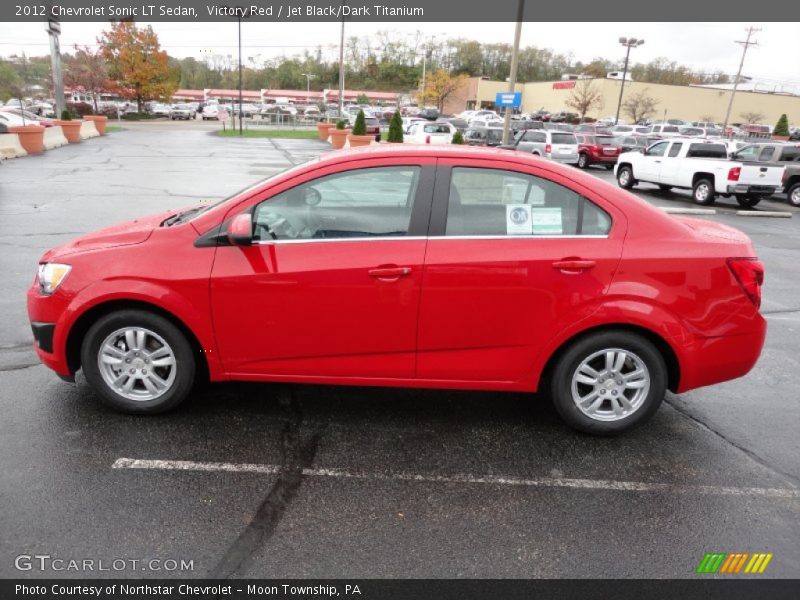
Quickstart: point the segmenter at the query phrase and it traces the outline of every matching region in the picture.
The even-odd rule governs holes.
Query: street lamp
[[[625,82],[627,75],[630,54],[631,48],[638,47],[644,44],[644,40],[642,39],[621,37],[619,39],[619,43],[627,48],[622,80],[617,110],[615,120],[615,125],[618,124]]]
[[[315,75],[307,73],[303,73],[302,75],[306,78],[307,82],[307,100],[310,95],[310,80],[315,77]]]

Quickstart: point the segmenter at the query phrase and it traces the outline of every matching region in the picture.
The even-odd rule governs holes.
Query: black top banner
[[[36,21],[54,18],[63,21],[102,21],[132,19],[140,21],[214,22],[241,18],[269,22],[315,21],[320,22],[346,20],[356,22],[517,22],[521,1],[523,20],[527,22],[632,22],[636,21],[695,22],[797,21],[800,16],[800,3],[781,0],[731,0],[723,3],[718,0],[672,0],[668,2],[644,2],[640,0],[573,0],[566,2],[531,0],[378,0],[70,0],[43,1],[28,0],[1,0],[0,5],[0,21]]]

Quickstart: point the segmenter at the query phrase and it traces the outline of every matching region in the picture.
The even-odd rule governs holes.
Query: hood
[[[49,260],[54,258],[86,251],[143,243],[149,238],[153,231],[165,220],[179,211],[172,210],[154,215],[133,220],[111,226],[86,234],[60,246],[55,247],[44,254],[41,261]]]
[[[750,239],[746,234],[735,228],[716,222],[702,219],[671,215],[675,219],[691,229],[698,235],[734,242],[750,243]]]

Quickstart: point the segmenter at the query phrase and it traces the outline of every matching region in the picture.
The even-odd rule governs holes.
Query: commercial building
[[[670,85],[625,81],[623,101],[633,95],[643,92],[657,101],[656,108],[650,119],[678,118],[691,121],[708,120],[719,122],[724,120],[731,94],[731,90],[707,87]],[[533,112],[543,109],[552,113],[560,111],[577,112],[566,103],[577,87],[588,81],[600,92],[601,105],[587,113],[587,117],[600,118],[616,113],[622,81],[613,79],[591,79],[593,80],[533,82],[518,85],[516,90],[522,93],[522,112]],[[741,90],[735,95],[730,122],[743,122],[743,113],[759,113],[763,115],[762,123],[774,125],[784,112],[793,124],[800,123],[800,96],[782,93],[770,93]],[[474,108],[494,107],[496,93],[508,90],[508,83],[477,78],[470,79],[447,100],[444,109],[446,113],[455,113]],[[620,117],[629,121],[623,110]]]

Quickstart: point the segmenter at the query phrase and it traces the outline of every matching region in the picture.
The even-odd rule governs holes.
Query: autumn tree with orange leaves
[[[111,22],[111,30],[103,32],[98,41],[103,58],[107,61],[111,90],[122,96],[136,101],[139,112],[142,112],[144,102],[148,100],[168,100],[178,88],[178,79],[175,72],[170,68],[166,51],[162,51],[157,36],[150,25],[139,29],[133,21]]]

